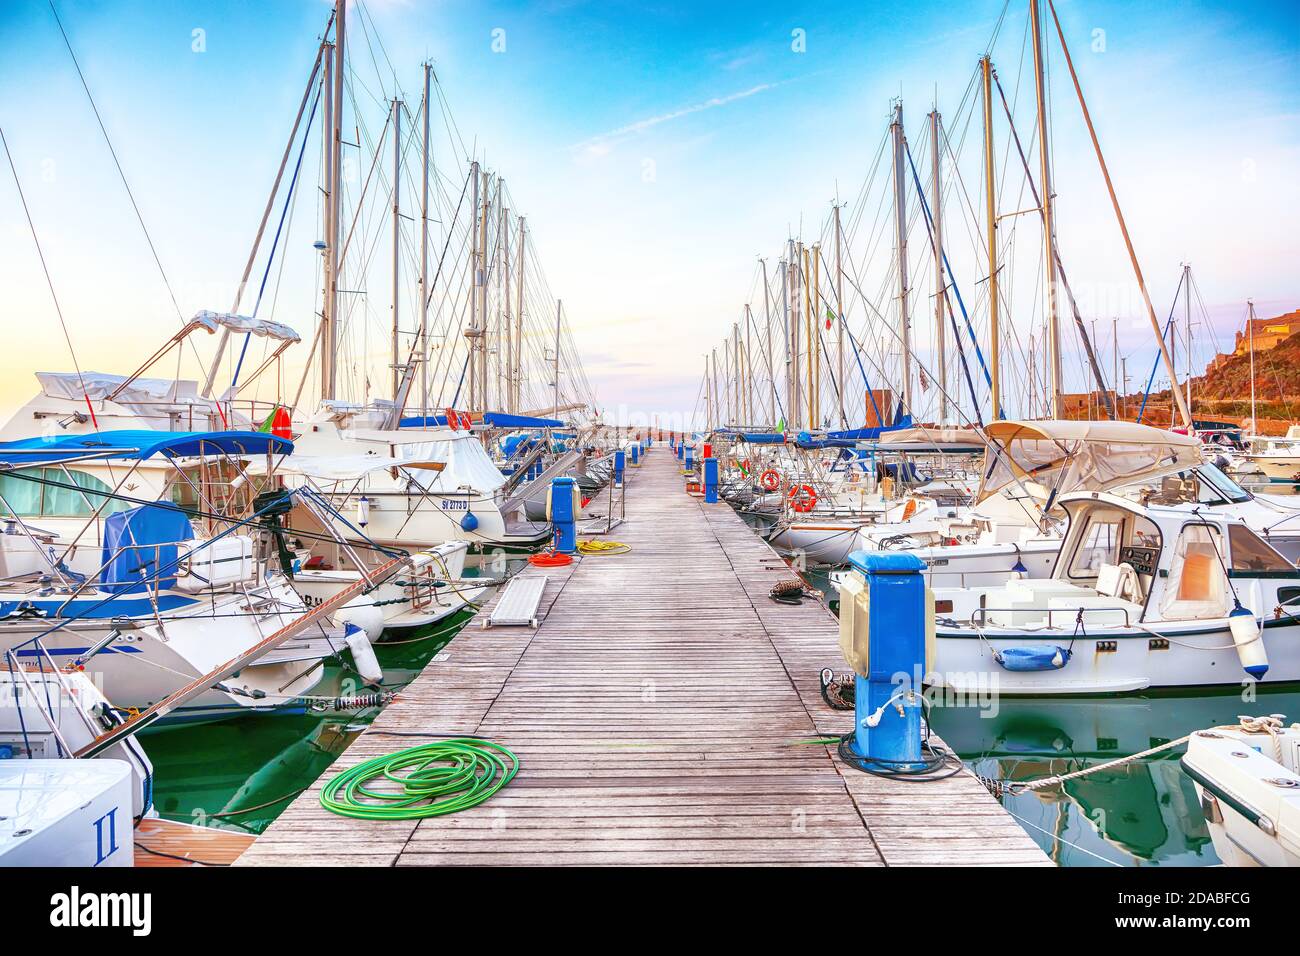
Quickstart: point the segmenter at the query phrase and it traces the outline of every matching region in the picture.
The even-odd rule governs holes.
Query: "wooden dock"
[[[688,496],[669,448],[657,445],[629,475],[625,521],[612,536],[632,546],[627,555],[587,557],[566,568],[524,571],[547,576],[539,628],[483,628],[474,620],[341,756],[324,779],[352,764],[430,739],[467,735],[489,738],[513,750],[521,760],[519,777],[485,804],[451,816],[410,822],[363,821],[332,815],[318,804],[321,780],[297,799],[239,859],[236,865],[682,865],[1046,865],[1051,861],[970,773],[930,784],[884,780],[842,765],[831,748],[799,741],[852,729],[852,714],[830,710],[820,697],[818,673],[825,666],[843,670],[836,619],[816,601],[788,607],[769,600],[768,589],[791,573],[729,507]]]

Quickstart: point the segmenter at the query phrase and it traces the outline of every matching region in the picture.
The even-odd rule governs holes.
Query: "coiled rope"
[[[577,547],[578,551],[584,555],[615,555],[628,553],[632,550],[631,546],[623,542],[587,540],[578,542]]]
[[[512,780],[519,769],[518,757],[507,748],[481,738],[463,737],[423,744],[363,762],[333,777],[322,790],[320,801],[324,808],[339,815],[372,820],[402,820],[426,818],[454,813],[483,803]],[[373,785],[385,781],[387,789],[378,789]]]

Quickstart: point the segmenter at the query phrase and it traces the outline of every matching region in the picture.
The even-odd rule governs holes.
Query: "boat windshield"
[[[1202,485],[1207,485],[1224,498],[1231,503],[1239,503],[1251,500],[1253,496],[1225,474],[1215,465],[1207,462],[1198,466],[1196,471]]]

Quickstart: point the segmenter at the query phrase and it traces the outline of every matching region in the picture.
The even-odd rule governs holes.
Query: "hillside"
[[[1300,333],[1296,333],[1266,352],[1258,352],[1255,357],[1256,387],[1257,401],[1292,402],[1300,401]],[[1250,355],[1244,354],[1234,356],[1217,369],[1193,380],[1193,396],[1218,401],[1250,401]]]

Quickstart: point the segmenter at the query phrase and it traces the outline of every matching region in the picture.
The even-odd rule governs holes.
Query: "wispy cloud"
[[[707,100],[651,117],[605,132],[573,145],[570,149],[592,156],[605,155],[619,142],[652,128],[686,116],[728,105],[751,97],[776,87],[779,83],[763,83],[742,91],[723,96],[713,97]]]

